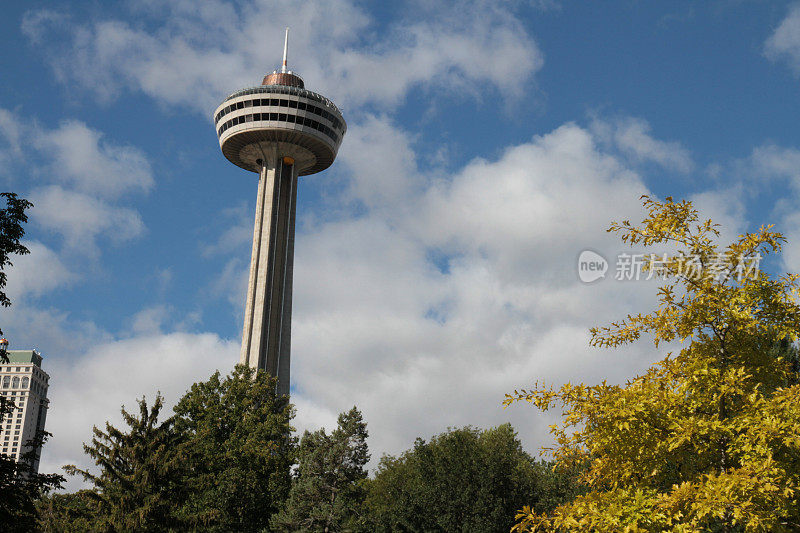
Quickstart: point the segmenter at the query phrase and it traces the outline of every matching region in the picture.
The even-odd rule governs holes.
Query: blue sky
[[[647,342],[611,353],[587,347],[588,327],[653,305],[654,284],[606,280],[587,286],[578,281],[574,260],[587,247],[612,257],[624,248],[604,231],[612,219],[641,218],[638,197],[645,193],[691,199],[731,235],[772,222],[791,239],[783,257],[766,265],[771,269],[797,271],[800,258],[800,140],[798,136],[800,61],[800,3],[751,1],[671,2],[351,2],[156,2],[144,0],[115,3],[26,2],[7,6],[0,24],[0,181],[35,202],[26,238],[32,255],[18,259],[8,278],[14,307],[0,310],[0,323],[15,348],[39,347],[52,378],[49,429],[56,435],[44,453],[43,468],[84,461],[80,447],[92,425],[118,419],[118,406],[160,389],[173,403],[190,384],[237,362],[257,177],[229,164],[219,152],[211,112],[228,93],[254,84],[279,64],[284,26],[291,26],[289,66],[304,77],[307,87],[333,99],[342,109],[349,128],[334,167],[299,182],[293,335],[293,389],[299,429],[332,425],[338,412],[358,404],[370,426],[373,457],[397,452],[450,426],[514,423],[531,452],[547,442],[547,418],[523,407],[501,410],[503,393],[536,380],[623,380],[659,357]]]

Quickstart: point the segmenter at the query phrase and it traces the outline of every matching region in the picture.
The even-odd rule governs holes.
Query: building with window
[[[49,384],[49,375],[41,369],[42,357],[36,350],[11,350],[7,352],[9,363],[0,363],[0,394],[5,400],[13,403],[13,410],[4,414],[0,427],[0,452],[17,460],[28,450],[25,446],[40,431],[44,431],[46,415],[48,407],[47,392]],[[38,471],[38,449],[33,469]]]

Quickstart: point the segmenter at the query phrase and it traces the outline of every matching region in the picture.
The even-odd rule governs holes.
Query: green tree
[[[29,250],[20,242],[24,234],[23,223],[27,222],[26,210],[33,206],[29,201],[18,197],[15,193],[0,193],[0,197],[5,198],[6,206],[0,210],[0,305],[8,307],[12,304],[4,291],[8,277],[4,271],[6,267],[12,265],[9,256],[14,254],[21,255],[28,254]],[[8,362],[6,356],[2,354],[3,362]]]
[[[36,530],[42,533],[92,533],[101,531],[100,518],[102,512],[97,494],[90,490],[82,490],[75,493],[54,494],[40,498],[36,504],[38,515],[38,526]]]
[[[298,452],[298,469],[285,508],[271,520],[272,528],[277,531],[296,532],[323,532],[352,531],[358,521],[364,497],[364,481],[367,476],[365,466],[369,459],[366,424],[357,408],[353,407],[350,411],[339,415],[337,428],[328,436],[323,428],[313,433],[306,431],[301,440]]]
[[[538,384],[531,390],[515,391],[505,402],[528,401],[541,409],[562,408],[564,421],[552,429],[557,440],[554,456],[559,465],[584,465],[585,493],[549,512],[529,506],[520,511],[514,531],[797,531],[800,527],[800,437],[800,388],[786,355],[800,328],[797,275],[785,275],[773,280],[766,273],[749,271],[755,257],[780,250],[784,238],[767,227],[742,235],[724,249],[715,244],[720,232],[710,220],[702,221],[690,202],[657,201],[643,197],[648,215],[638,227],[626,221],[612,224],[609,231],[620,232],[625,243],[646,246],[673,245],[678,253],[664,265],[665,283],[659,290],[659,308],[648,314],[632,315],[607,327],[591,329],[592,345],[612,347],[635,341],[643,334],[652,335],[656,345],[677,340],[685,345],[676,356],[671,354],[624,385],[564,385],[557,389]]]
[[[507,532],[513,524],[513,513],[532,498],[550,497],[549,504],[561,503],[562,498],[543,494],[542,489],[565,490],[561,497],[570,497],[573,488],[554,479],[558,474],[550,470],[549,466],[535,461],[523,450],[515,432],[508,423],[495,428],[483,431],[469,427],[451,430],[435,437],[428,442],[418,438],[413,448],[398,457],[383,456],[373,480],[369,482],[366,503],[370,531],[390,532],[407,531],[456,531]]]
[[[159,424],[158,420],[163,404],[163,399],[159,393],[149,409],[144,398],[138,401],[139,416],[130,413],[123,407],[121,411],[127,427],[126,432],[106,423],[105,432],[95,426],[93,430],[94,436],[90,444],[84,444],[84,450],[101,470],[97,475],[70,464],[64,467],[68,474],[78,474],[94,485],[95,490],[83,495],[97,499],[100,512],[95,526],[101,531],[168,531],[181,527],[176,512],[184,497],[181,475],[184,464],[181,454],[180,436],[174,429],[174,418],[169,418]]]
[[[181,514],[193,528],[205,531],[259,531],[268,526],[270,517],[282,507],[290,489],[290,472],[296,445],[290,424],[294,411],[287,397],[276,395],[275,379],[261,371],[257,372],[240,364],[229,377],[221,378],[218,371],[207,382],[195,383],[175,407],[175,428],[185,442],[186,455],[183,459],[187,471],[183,483],[188,493],[188,499],[181,509]]]
[[[0,455],[0,532],[16,532],[25,533],[35,530],[38,516],[36,505],[37,500],[54,489],[60,488],[64,480],[62,476],[55,474],[40,474],[33,467],[38,461],[38,451],[51,434],[42,432],[24,444],[27,450],[17,461],[6,455]]]

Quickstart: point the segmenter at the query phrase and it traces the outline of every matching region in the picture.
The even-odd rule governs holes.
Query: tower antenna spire
[[[282,74],[287,72],[287,67],[288,45],[288,41],[289,27],[286,27],[285,34],[285,39],[283,53],[283,58],[281,70]]]

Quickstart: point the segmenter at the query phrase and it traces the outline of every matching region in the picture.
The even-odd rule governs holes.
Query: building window
[[[28,377],[24,377],[22,380],[22,388],[27,388],[29,384],[29,379]]]
[[[4,376],[2,384],[3,388],[8,388],[10,385],[10,377],[8,376]]]
[[[19,388],[20,382],[20,381],[19,377],[15,376],[12,380],[12,388],[17,389],[15,388]]]

